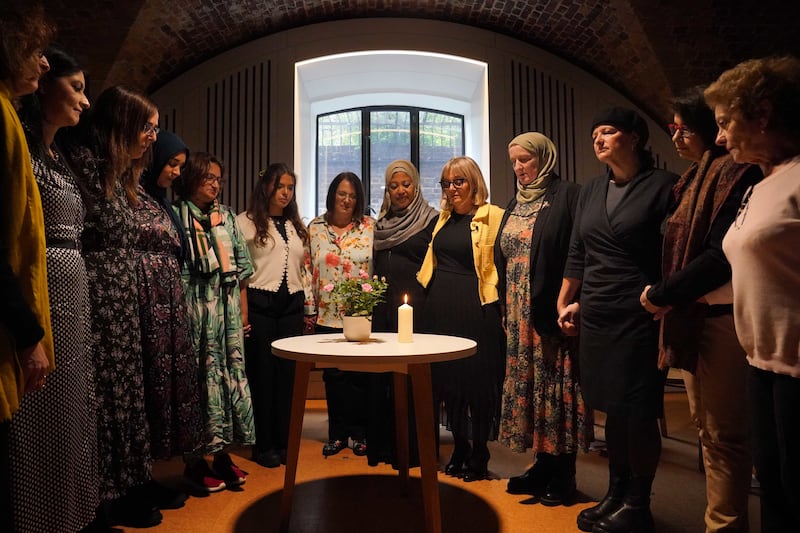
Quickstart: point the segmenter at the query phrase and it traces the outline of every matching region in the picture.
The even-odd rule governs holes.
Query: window
[[[329,185],[338,173],[348,171],[356,173],[362,180],[368,195],[368,208],[370,216],[377,217],[383,199],[384,189],[384,172],[389,163],[397,159],[407,159],[413,162],[420,172],[423,197],[432,205],[438,208],[441,193],[438,184],[442,167],[450,158],[464,154],[464,116],[437,111],[407,107],[387,107],[381,106],[342,111],[317,116],[317,215],[326,212],[325,202]]]

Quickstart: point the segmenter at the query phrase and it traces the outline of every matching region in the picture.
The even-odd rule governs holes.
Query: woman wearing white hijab
[[[533,448],[536,463],[524,474],[510,478],[507,490],[513,494],[530,494],[538,497],[542,504],[554,506],[571,501],[575,493],[575,462],[578,449],[586,450],[591,441],[593,424],[592,413],[584,404],[579,384],[577,338],[564,336],[557,323],[556,302],[567,254],[579,190],[578,184],[561,180],[555,172],[557,152],[553,142],[541,133],[529,132],[516,137],[509,143],[508,152],[516,177],[517,193],[507,207],[495,247],[501,301],[505,307],[505,323],[507,335],[507,359],[499,441],[517,453]]]

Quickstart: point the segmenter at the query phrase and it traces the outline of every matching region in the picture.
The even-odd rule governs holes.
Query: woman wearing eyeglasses
[[[270,344],[277,339],[299,335],[306,331],[312,331],[316,312],[311,286],[310,256],[308,231],[301,219],[295,195],[297,176],[286,164],[276,163],[261,171],[246,211],[236,217],[253,261],[254,275],[247,282],[248,317],[252,330],[245,340],[246,371],[251,390],[256,439],[252,452],[252,459],[263,467],[273,468],[285,464],[295,362],[273,355]]]
[[[133,209],[139,204],[138,183],[147,162],[149,149],[155,140],[158,115],[156,105],[139,93],[116,85],[102,92],[88,112],[84,113],[76,135],[68,139],[67,156],[81,186],[86,208],[82,245],[88,275],[92,331],[89,344],[95,371],[99,468],[101,480],[100,497],[108,506],[111,523],[135,527],[151,527],[161,522],[161,514],[151,502],[138,496],[143,485],[150,481],[152,464],[149,446],[149,431],[145,410],[139,306],[137,297],[136,246],[139,230]]]
[[[705,468],[707,505],[705,516],[706,532],[748,530],[747,509],[752,464],[749,448],[749,425],[742,415],[747,409],[746,394],[747,362],[734,328],[730,266],[722,251],[722,239],[735,217],[745,191],[761,179],[762,173],[756,165],[736,164],[724,148],[715,144],[717,128],[713,112],[705,103],[700,86],[673,101],[674,121],[669,127],[678,156],[692,163],[672,190],[679,203],[666,222],[662,266],[663,280],[645,288],[641,295],[642,306],[661,320],[660,366],[682,369],[692,418],[699,430]]]
[[[435,405],[443,403],[448,427],[453,433],[454,449],[445,470],[445,474],[461,477],[468,483],[489,478],[488,463],[490,456],[487,441],[497,439],[500,416],[500,398],[505,365],[505,342],[498,291],[498,273],[494,261],[494,246],[504,213],[503,209],[488,203],[488,192],[481,170],[473,159],[464,156],[451,159],[443,167],[440,184],[442,189],[441,211],[417,279],[426,289],[426,300],[421,321],[427,332],[475,339],[478,348],[476,355],[463,359],[431,365]]]
[[[356,276],[361,270],[372,275],[373,261],[374,219],[364,214],[366,202],[362,182],[355,173],[343,171],[333,179],[328,189],[326,200],[326,212],[309,222],[310,249],[313,278],[312,288],[318,311],[316,326],[317,332],[324,333],[341,331],[343,324],[338,305],[331,298],[330,293],[322,289],[325,285],[335,283],[349,275]],[[348,439],[352,439],[352,450],[355,455],[362,456],[367,454],[367,438],[366,434],[369,374],[325,368],[323,375],[325,385],[329,424],[328,442],[323,446],[322,454],[326,457],[337,454],[348,446]]]
[[[172,184],[179,198],[176,209],[189,244],[188,254],[184,263],[183,278],[189,313],[192,340],[199,362],[202,409],[206,433],[204,443],[192,453],[185,456],[186,466],[183,477],[198,491],[215,492],[245,483],[246,474],[232,462],[228,449],[233,444],[254,445],[255,436],[250,389],[245,371],[244,346],[245,336],[250,333],[245,282],[253,273],[250,255],[232,209],[218,202],[225,170],[221,161],[209,153],[199,152],[190,154],[185,170]],[[208,464],[206,456],[212,457],[212,466]]]

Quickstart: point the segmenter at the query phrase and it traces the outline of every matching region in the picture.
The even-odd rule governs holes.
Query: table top
[[[272,350],[275,355],[293,360],[311,362],[334,362],[361,364],[400,363],[405,364],[441,362],[467,357],[476,353],[477,345],[475,341],[459,337],[441,335],[413,333],[413,342],[400,344],[397,340],[397,333],[372,333],[368,340],[360,342],[347,341],[341,333],[296,336],[277,340],[272,343]]]

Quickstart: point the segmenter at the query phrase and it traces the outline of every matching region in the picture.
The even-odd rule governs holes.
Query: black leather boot
[[[450,459],[444,470],[445,474],[457,477],[463,475],[467,470],[466,462],[470,459],[472,452],[468,439],[460,436],[454,435],[454,449]]]
[[[574,500],[576,489],[576,453],[569,453],[555,456],[555,467],[553,471],[553,475],[548,483],[545,491],[540,498],[542,505],[549,506],[570,505]]]
[[[507,486],[507,492],[511,494],[526,494],[536,496],[540,496],[544,493],[553,474],[554,465],[556,456],[542,452],[536,454],[534,465],[521,475],[509,478]]]
[[[468,482],[478,481],[488,479],[489,475],[488,470],[488,462],[490,458],[490,454],[486,442],[473,441],[473,448],[472,453],[467,462],[467,468],[464,473],[462,480]]]
[[[650,509],[650,493],[652,485],[653,477],[636,476],[630,478],[628,490],[623,500],[623,505],[613,512],[600,519],[594,526],[592,530],[593,533],[652,533],[654,529],[654,521]]]
[[[580,530],[586,532],[592,532],[594,526],[599,520],[615,511],[622,506],[624,497],[627,491],[630,475],[627,469],[609,465],[609,485],[607,493],[597,505],[586,509],[580,512],[577,519],[577,525]]]

